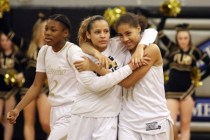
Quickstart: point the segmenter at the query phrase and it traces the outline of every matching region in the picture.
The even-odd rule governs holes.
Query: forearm
[[[20,112],[21,111],[33,100],[38,96],[41,91],[41,88],[36,87],[36,85],[32,85],[29,89],[26,94],[22,99],[17,105],[15,108],[16,109]]]
[[[161,55],[160,56],[159,48],[156,46],[158,45],[150,44],[150,46],[145,49],[145,52],[149,54],[149,56],[153,57],[152,58],[151,61],[149,61],[147,65],[144,65],[134,71],[131,75],[126,78],[121,82],[120,81],[120,85],[126,88],[130,88],[130,87],[135,85],[137,82],[143,78],[152,66],[156,63],[160,64],[159,60]]]
[[[99,67],[101,66],[96,65],[93,71],[102,76],[107,74],[111,72],[107,69],[103,67]]]
[[[133,86],[140,80],[141,80],[150,68],[152,66],[143,66],[137,69],[130,75],[119,83],[119,85],[125,88],[129,88]]]
[[[80,44],[80,46],[83,51],[84,52],[92,56],[95,56],[97,52],[98,53],[99,53],[98,50],[97,50],[93,47],[91,43],[87,42]]]
[[[165,46],[168,46],[171,42],[171,41],[166,34],[162,31],[158,33],[159,39]]]
[[[164,29],[165,24],[167,17],[163,16],[165,17],[162,17],[160,22],[157,27],[157,30],[158,32]]]
[[[99,77],[94,74],[90,72],[82,72],[77,75],[78,81],[90,90],[93,91],[101,91],[111,87],[117,84],[128,76],[132,73],[132,69],[127,65],[123,67],[114,72],[109,73],[103,76],[99,76]]]
[[[46,78],[46,73],[42,72],[36,72],[35,79],[33,83],[29,89],[26,93],[26,95],[24,97],[18,104],[15,108],[16,109],[19,111],[23,110],[23,108],[24,108],[33,100],[39,95],[44,83],[44,82]]]
[[[204,71],[203,73],[202,71],[201,78],[202,81],[206,79],[210,74],[210,66],[208,66]]]

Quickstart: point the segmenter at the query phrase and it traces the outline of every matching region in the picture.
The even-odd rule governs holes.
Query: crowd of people
[[[24,139],[35,139],[35,111],[38,111],[39,120],[43,130],[47,133],[47,140],[118,140],[190,140],[190,124],[195,97],[195,86],[192,82],[191,72],[196,66],[197,61],[202,60],[208,65],[207,72],[210,66],[210,60],[207,54],[194,47],[191,41],[191,36],[188,28],[184,27],[177,28],[176,41],[174,44],[163,32],[165,22],[165,18],[162,19],[156,30],[149,28],[146,18],[142,18],[142,16],[127,12],[118,18],[115,23],[114,29],[117,34],[117,37],[110,37],[110,27],[107,21],[103,16],[95,15],[87,18],[82,21],[78,32],[78,45],[69,41],[71,25],[69,18],[62,14],[55,14],[46,18],[41,14],[34,25],[32,37],[30,41],[20,37],[6,27],[1,28],[0,39],[0,94],[0,120],[4,127],[4,140],[11,140],[13,133],[13,126],[18,120],[18,116],[22,110],[24,113]],[[163,50],[158,45],[154,43],[156,37],[167,46],[167,50]],[[178,113],[181,119],[180,136],[178,138],[178,130],[176,124]],[[164,71],[170,71],[169,78],[166,84],[164,80]],[[15,96],[18,92],[22,99],[16,103]],[[14,82],[7,82],[12,77],[11,70],[14,74]],[[163,58],[168,60],[168,64],[163,63]],[[11,74],[9,78],[4,77],[7,74]],[[180,78],[184,79],[181,83]],[[204,78],[208,77],[207,73]]]

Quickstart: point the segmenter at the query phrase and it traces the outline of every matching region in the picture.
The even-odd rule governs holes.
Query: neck
[[[99,51],[99,52],[103,52],[107,47],[102,48],[95,46],[93,47]]]
[[[136,50],[138,43],[135,47],[129,50],[132,55]]]
[[[185,47],[187,48],[182,48],[181,47],[182,51],[186,52],[191,48],[189,47]]]
[[[53,51],[56,52],[60,51],[64,46],[66,43],[66,41],[60,41],[62,42],[58,42],[56,45],[52,46]]]
[[[5,55],[9,55],[14,51],[11,49],[6,50],[4,51]]]

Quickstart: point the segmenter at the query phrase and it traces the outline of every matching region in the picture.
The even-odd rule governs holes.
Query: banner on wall
[[[210,124],[210,97],[197,97],[195,102],[195,106],[193,112],[192,121],[195,122],[209,122]],[[210,38],[208,39],[199,45],[197,47],[201,50],[207,53],[210,58]],[[196,64],[202,69],[200,70],[203,70],[208,66],[203,63],[205,62],[200,61]],[[209,94],[210,96],[210,93]]]
[[[194,107],[193,111],[192,122],[206,122],[210,123],[210,98],[208,97],[204,97],[200,98],[196,98],[195,106]]]
[[[201,50],[207,53],[210,58],[210,39],[209,39],[205,41],[199,45],[197,47]],[[203,63],[205,62],[200,61],[196,64],[202,69],[205,69],[207,66]]]

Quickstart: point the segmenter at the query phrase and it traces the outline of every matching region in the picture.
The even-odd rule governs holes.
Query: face
[[[117,31],[118,35],[119,36],[122,43],[131,51],[136,49],[136,47],[140,40],[140,32],[141,30],[139,26],[138,28],[130,26],[129,24],[124,23],[122,24],[121,24],[117,27]]]
[[[190,36],[188,31],[179,31],[177,34],[177,41],[179,45],[180,48],[184,50],[188,50],[190,46],[189,43],[190,45]]]
[[[1,34],[0,37],[0,45],[3,50],[7,50],[12,49],[12,42],[5,34]]]
[[[64,44],[63,44],[65,41],[68,35],[68,29],[67,31],[64,27],[59,21],[53,20],[49,19],[51,20],[48,20],[46,24],[44,33],[45,37],[45,42],[46,44],[55,48],[60,48],[60,47],[62,48]]]
[[[87,38],[90,39],[93,45],[97,50],[102,51],[106,49],[108,42],[108,41],[110,37],[110,33],[109,26],[107,22],[103,20],[99,20],[94,22],[93,23],[91,27],[90,32],[87,32]]]

